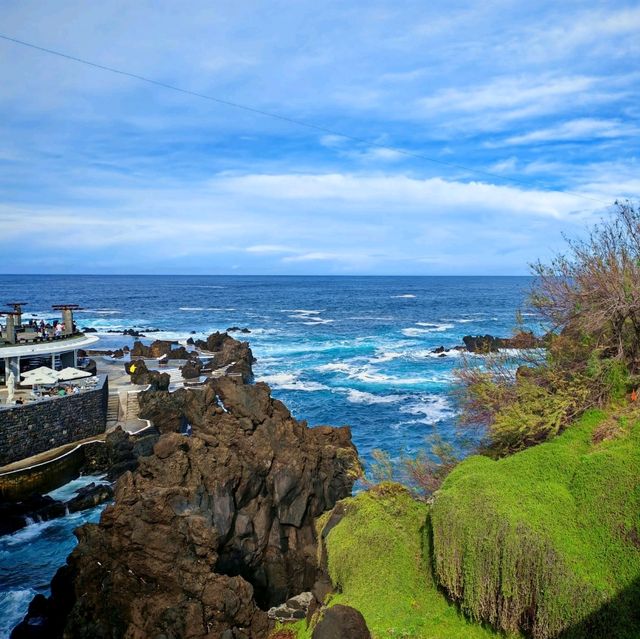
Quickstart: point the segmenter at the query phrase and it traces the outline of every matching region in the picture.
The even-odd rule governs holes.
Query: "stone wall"
[[[81,394],[55,398],[34,403],[4,408],[0,408],[0,466],[5,465],[65,444],[103,433],[105,431],[108,397],[108,384],[106,376],[100,376],[100,381],[96,389]]]

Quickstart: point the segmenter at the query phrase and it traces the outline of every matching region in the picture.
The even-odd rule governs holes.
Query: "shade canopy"
[[[51,368],[46,366],[40,366],[40,367],[27,371],[21,374],[21,376],[25,381],[29,380],[35,376],[44,375],[53,375],[57,379],[57,372]]]
[[[30,372],[34,373],[25,378],[22,383],[29,386],[44,385],[51,385],[57,383],[58,377],[56,373],[50,369],[48,370],[51,372],[43,371],[36,373],[33,371]],[[48,368],[46,367],[40,367],[43,368]]]
[[[92,376],[90,372],[85,371],[72,367],[67,367],[58,372],[57,375],[58,380],[63,381],[69,381],[83,378]]]

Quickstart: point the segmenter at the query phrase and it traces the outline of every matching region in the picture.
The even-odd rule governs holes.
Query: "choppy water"
[[[427,435],[438,433],[458,446],[462,440],[455,426],[456,406],[450,394],[455,357],[438,358],[429,351],[438,346],[456,346],[464,334],[510,335],[517,310],[522,307],[531,281],[525,277],[271,277],[179,276],[0,276],[0,300],[27,299],[26,318],[57,318],[50,304],[77,302],[85,309],[76,315],[79,327],[94,327],[100,331],[100,346],[110,348],[133,343],[132,339],[103,332],[110,329],[157,328],[163,332],[149,334],[150,338],[187,339],[194,330],[196,338],[233,326],[248,327],[252,333],[236,337],[249,340],[257,358],[256,377],[269,383],[275,396],[284,401],[296,417],[314,424],[351,425],[354,441],[366,463],[375,447],[385,449],[395,458],[418,451]],[[83,517],[16,533],[32,536],[27,546],[0,544],[0,618],[24,609],[24,592],[43,589],[74,543],[71,530]],[[9,566],[26,574],[18,588]],[[525,315],[535,330],[532,316]]]

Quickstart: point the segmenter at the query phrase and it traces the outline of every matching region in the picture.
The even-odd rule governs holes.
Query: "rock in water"
[[[266,610],[295,594],[310,590],[317,578],[315,518],[348,495],[361,470],[348,428],[320,427],[312,429],[294,418],[282,403],[271,398],[267,384],[244,385],[227,378],[211,379],[204,389],[172,393],[152,393],[148,410],[161,407],[177,419],[167,419],[151,456],[140,458],[137,470],[125,473],[116,484],[115,503],[106,508],[98,525],[85,525],[76,532],[80,542],[68,559],[67,572],[73,576],[73,606],[66,620],[65,638],[115,639],[121,637],[220,637],[258,639],[266,637],[270,624]],[[192,424],[192,437],[177,434],[183,416]],[[49,607],[56,610],[55,596]]]

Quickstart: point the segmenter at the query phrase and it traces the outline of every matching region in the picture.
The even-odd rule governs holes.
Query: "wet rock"
[[[322,613],[322,617],[316,626],[312,635],[312,639],[371,639],[371,635],[362,614],[357,610],[348,606],[338,604],[327,609]]]
[[[228,333],[235,332],[239,332],[244,334],[248,334],[252,332],[249,329],[245,327],[241,328],[236,326],[232,326],[234,327],[227,328],[226,332]]]
[[[18,502],[0,502],[0,535],[10,534],[19,530],[34,522],[45,521],[65,515],[65,508],[63,503],[45,495],[34,494],[27,498]]]
[[[77,491],[76,495],[66,503],[67,510],[71,513],[91,508],[110,500],[113,496],[113,490],[110,485],[102,484],[96,484],[92,482],[86,486]]]

